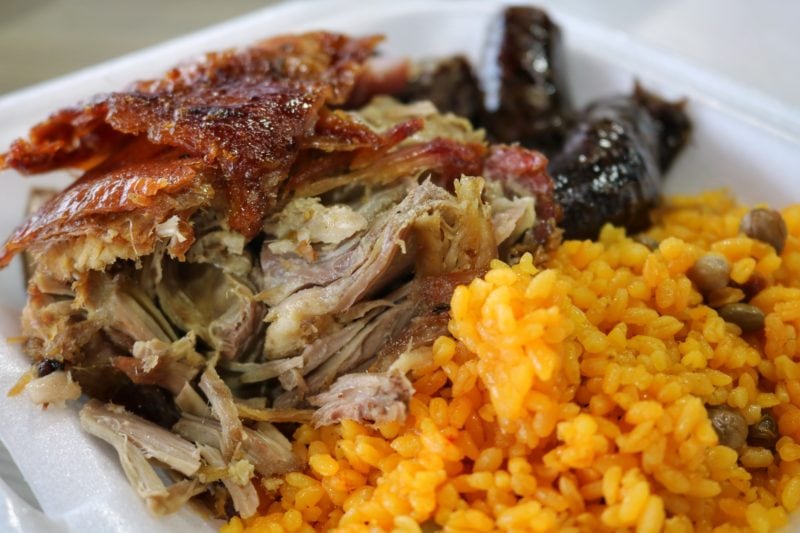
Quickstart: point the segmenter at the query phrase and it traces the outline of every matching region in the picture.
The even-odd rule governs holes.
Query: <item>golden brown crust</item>
[[[218,185],[227,200],[229,227],[251,238],[259,231],[263,215],[276,204],[279,189],[300,151],[307,148],[341,149],[378,144],[379,140],[368,128],[345,116],[322,113],[327,118],[318,130],[315,126],[325,105],[344,105],[366,61],[381,38],[377,37],[355,38],[324,32],[269,39],[247,49],[209,54],[195,64],[173,69],[160,79],[137,82],[130,91],[103,95],[84,107],[62,110],[32,129],[29,139],[16,141],[9,152],[0,157],[0,168],[13,168],[25,173],[36,173],[68,166],[95,169],[94,176],[103,176],[96,165],[105,170],[108,156],[121,147],[146,137],[152,145],[175,147],[197,158],[221,176]],[[7,263],[9,255],[33,241],[36,231],[28,229],[8,243],[0,265]],[[112,185],[105,184],[95,192],[114,194]],[[64,223],[58,208],[51,206],[55,222]],[[67,197],[73,208],[93,208]],[[126,209],[115,209],[113,199],[108,205],[119,214]],[[154,183],[136,185],[151,187]]]
[[[125,142],[127,136],[116,131],[103,121],[106,111],[106,105],[102,102],[88,104],[82,107],[67,108],[59,111],[31,129],[28,139],[18,139],[12,143],[7,153],[0,155],[0,169],[12,168],[24,174],[35,174],[65,167],[73,167],[87,169],[101,161]]]
[[[156,240],[156,227],[175,215],[185,222],[195,210],[210,203],[214,193],[200,159],[172,152],[155,159],[128,165],[100,175],[90,172],[48,202],[34,215],[18,228],[6,243],[0,255],[0,266],[6,266],[16,253],[28,247],[41,260],[46,253],[44,267],[64,274],[70,270],[99,269],[118,258],[131,258],[151,252]],[[173,251],[176,256],[191,245],[191,234],[187,234]],[[191,230],[186,223],[181,228]],[[80,241],[83,246],[73,246]]]

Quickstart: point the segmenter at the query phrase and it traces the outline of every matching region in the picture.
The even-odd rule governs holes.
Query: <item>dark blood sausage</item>
[[[671,102],[667,101],[645,90],[637,83],[633,97],[638,103],[646,109],[655,122],[656,132],[658,139],[658,164],[662,173],[668,170],[673,161],[685,144],[691,130],[691,123],[684,109],[686,101]]]
[[[559,27],[552,22],[545,12],[531,7],[513,7],[505,10],[502,19],[502,30],[491,33],[486,50],[486,64],[490,67],[496,63],[500,71],[498,80],[487,73],[484,83],[488,113],[484,122],[491,139],[496,142],[518,142],[527,147],[536,149],[550,155],[560,149],[569,125],[572,108],[566,84],[561,51],[561,36]]]
[[[477,124],[484,112],[483,103],[483,95],[478,81],[468,60],[462,56],[454,56],[437,62],[421,62],[417,67],[417,71],[404,89],[397,97],[404,102],[411,102],[423,100],[430,100],[440,112],[450,112],[470,120],[473,124]]]
[[[555,195],[564,212],[563,225],[566,238],[595,239],[602,225],[608,222],[624,227],[630,232],[640,231],[649,225],[649,211],[659,203],[661,187],[661,176],[685,142],[690,128],[688,119],[682,110],[683,103],[670,104],[638,87],[632,96],[620,96],[603,99],[592,104],[584,111],[575,127],[570,131],[563,149],[550,163],[549,171],[555,183]]]

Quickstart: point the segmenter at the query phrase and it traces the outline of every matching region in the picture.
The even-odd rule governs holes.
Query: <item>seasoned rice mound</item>
[[[654,252],[615,227],[605,226],[598,241],[565,241],[544,269],[536,269],[527,255],[514,267],[496,261],[487,275],[455,290],[451,304],[450,337],[440,337],[430,349],[416,354],[412,379],[415,390],[406,422],[369,427],[350,422],[318,429],[302,425],[294,434],[293,449],[308,466],[307,471],[264,480],[261,515],[245,521],[235,518],[222,529],[227,533],[242,531],[381,530],[409,531],[462,530],[606,531],[630,528],[640,532],[661,531],[771,531],[785,524],[800,502],[800,346],[800,204],[781,211],[790,232],[780,257],[771,246],[739,234],[739,223],[747,210],[721,191],[693,197],[672,198],[656,215],[658,223],[647,234],[661,243]],[[761,290],[748,301],[765,312],[764,331],[744,334],[707,305],[685,273],[708,250],[724,255],[731,266],[731,279],[741,287],[758,278]],[[707,414],[707,405],[733,407],[752,425],[769,409],[777,422],[779,435],[775,449],[745,446],[738,451],[720,444]],[[717,297],[728,302],[743,300],[745,291],[732,289]]]

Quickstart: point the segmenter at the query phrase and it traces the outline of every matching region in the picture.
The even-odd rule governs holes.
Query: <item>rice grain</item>
[[[486,275],[456,289],[451,300],[450,335],[433,342],[430,363],[409,375],[416,390],[405,422],[371,427],[347,421],[328,428],[299,427],[294,433],[294,449],[309,462],[307,472],[288,474],[264,494],[260,516],[246,520],[233,518],[222,531],[389,530],[502,531],[609,531],[627,528],[638,532],[771,531],[784,525],[800,504],[800,294],[800,205],[780,211],[789,232],[780,255],[768,244],[739,233],[739,222],[747,211],[724,192],[711,192],[692,197],[675,197],[665,204],[645,237],[660,244],[653,250],[628,237],[622,229],[605,226],[597,242],[566,240],[541,269],[526,255],[514,266],[495,261]],[[769,411],[778,425],[775,449],[744,445],[739,451],[722,445],[708,416],[711,405],[733,409],[751,426]],[[702,294],[688,277],[698,258],[711,253],[730,264],[731,291]],[[763,328],[751,333],[722,319],[716,307],[741,301],[764,314]]]

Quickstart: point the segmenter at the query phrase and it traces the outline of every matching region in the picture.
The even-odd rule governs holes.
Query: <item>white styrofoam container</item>
[[[639,45],[622,32],[609,30],[550,8],[565,35],[569,83],[577,105],[610,93],[631,91],[635,79],[668,97],[689,97],[688,110],[695,124],[692,140],[669,174],[666,183],[667,193],[690,193],[705,189],[727,187],[747,203],[765,202],[778,206],[800,201],[800,189],[792,182],[800,163],[800,124],[785,117],[796,117],[796,112],[760,102],[748,89],[737,86],[658,51]],[[341,0],[331,2],[298,2],[282,4],[47,83],[0,98],[0,150],[54,110],[101,92],[117,89],[134,80],[156,75],[176,63],[206,51],[245,44],[274,34],[315,29],[329,29],[357,34],[382,33],[388,37],[381,50],[393,56],[432,57],[464,52],[478,65],[490,20],[502,9],[502,1],[443,2],[412,0],[406,2]],[[0,274],[0,405],[3,414],[0,437],[38,500],[44,514],[24,503],[0,478],[0,531],[139,531],[212,530],[218,526],[188,509],[168,517],[153,518],[128,485],[112,448],[80,431],[75,408],[39,410],[22,397],[9,398],[4,394],[29,365],[17,348],[2,340],[19,333],[19,313],[25,301],[19,260]],[[3,174],[0,220],[0,234],[5,237],[21,221],[29,185],[67,184],[65,174],[25,179],[9,171]],[[19,479],[6,479],[9,485],[19,484]]]

